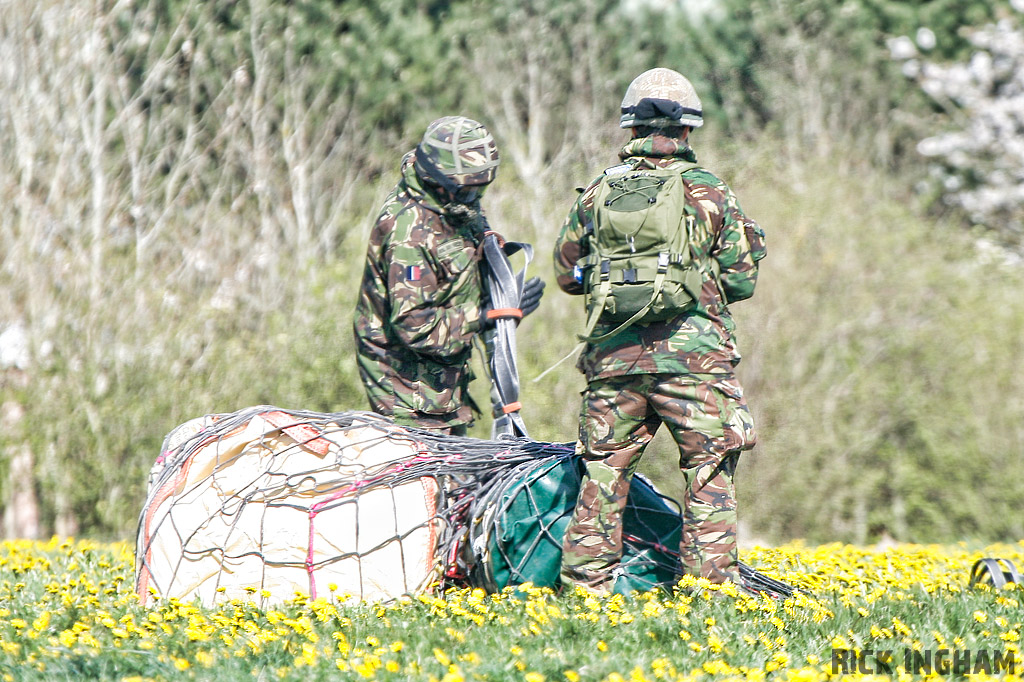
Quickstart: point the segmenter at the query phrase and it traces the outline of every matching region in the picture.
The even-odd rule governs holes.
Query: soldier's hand
[[[520,303],[520,308],[524,317],[536,310],[542,297],[545,284],[539,277],[533,277],[525,282]]]

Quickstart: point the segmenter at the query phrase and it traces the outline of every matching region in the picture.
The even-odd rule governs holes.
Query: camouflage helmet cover
[[[655,127],[685,126],[700,127],[703,123],[701,102],[693,86],[687,78],[673,70],[659,67],[646,71],[635,78],[628,87],[621,105],[620,128],[627,128],[644,125]],[[678,105],[670,108],[668,104]]]
[[[416,151],[416,171],[422,178],[431,178],[440,172],[448,181],[460,186],[475,186],[488,184],[494,180],[499,162],[499,154],[493,137],[480,122],[461,116],[447,116],[436,120],[429,125]],[[423,168],[427,163],[433,168]]]

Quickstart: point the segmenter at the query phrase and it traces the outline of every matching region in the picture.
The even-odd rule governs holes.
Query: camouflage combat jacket
[[[703,243],[695,244],[697,261],[710,264],[710,257],[717,261],[721,275],[716,278],[711,267],[704,267],[704,281],[699,301],[690,313],[670,320],[634,325],[606,340],[588,343],[580,357],[578,367],[589,380],[632,374],[663,373],[713,374],[731,372],[741,359],[734,335],[735,326],[727,304],[749,298],[754,292],[759,262],[766,254],[763,230],[743,213],[735,196],[725,182],[702,167],[681,170],[689,200],[705,228],[694,232],[706,235]],[[574,266],[586,253],[586,232],[593,227],[593,203],[600,176],[581,193],[564,224],[554,249],[555,272],[559,286],[569,294],[584,294],[583,284],[574,277]],[[660,136],[632,139],[619,153],[623,161],[638,167],[687,168],[697,161],[695,154],[686,144]],[[610,332],[618,325],[599,320],[594,335]]]
[[[386,200],[370,236],[364,273],[354,320],[358,367],[373,410],[394,417],[396,421],[424,426],[447,427],[471,423],[476,408],[468,394],[468,385],[473,376],[469,365],[473,338],[481,329],[480,311],[483,284],[479,267],[478,246],[484,231],[482,219],[457,229],[446,220],[436,199],[423,188],[408,154],[402,164],[402,179]]]

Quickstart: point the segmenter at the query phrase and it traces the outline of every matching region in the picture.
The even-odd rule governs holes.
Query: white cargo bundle
[[[137,552],[136,587],[144,601],[156,596],[211,605],[236,598],[274,604],[301,595],[335,598],[347,594],[351,600],[387,600],[424,589],[438,574],[435,558],[438,538],[440,492],[436,477],[400,475],[422,460],[423,447],[410,433],[370,413],[347,414],[346,424],[332,423],[327,416],[288,412],[272,407],[256,407],[230,415],[214,415],[189,422],[171,433],[151,477],[148,498],[140,518]]]

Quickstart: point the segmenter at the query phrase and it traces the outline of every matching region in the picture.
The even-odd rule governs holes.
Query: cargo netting
[[[558,589],[561,539],[576,501],[583,465],[572,443],[549,443],[508,436],[490,440],[444,435],[396,425],[382,416],[365,412],[318,413],[259,406],[228,414],[210,415],[185,423],[169,434],[151,474],[137,535],[136,587],[143,600],[172,597],[210,604],[237,598],[274,603],[302,595],[349,600],[388,600],[429,590],[468,586],[494,591],[523,582]],[[623,521],[624,554],[616,581],[616,592],[671,587],[680,577],[678,546],[681,523],[680,506],[641,476],[634,477]],[[788,597],[793,588],[741,564],[741,581],[749,590]]]

